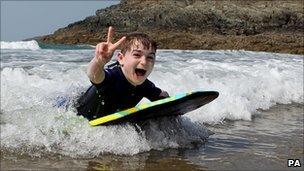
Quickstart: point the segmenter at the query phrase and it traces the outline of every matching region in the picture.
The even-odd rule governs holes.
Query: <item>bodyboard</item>
[[[167,116],[182,115],[186,113],[194,110],[212,101],[218,97],[219,93],[215,91],[198,91],[194,92],[191,92],[178,94],[170,97],[152,102],[138,104],[137,106],[111,114],[94,119],[89,121],[89,124],[93,126],[102,125],[109,125],[118,124],[126,122],[136,122],[149,119]]]

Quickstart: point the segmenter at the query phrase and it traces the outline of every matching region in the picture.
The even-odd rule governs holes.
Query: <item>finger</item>
[[[98,44],[97,44],[95,52],[98,54],[100,54],[102,51],[104,45],[102,44],[104,43],[100,43]]]
[[[103,45],[101,43],[98,47],[98,53],[100,54],[101,53],[103,49]]]
[[[108,44],[103,42],[104,43],[101,43],[99,50],[101,52],[107,52],[108,50]]]
[[[101,49],[102,49],[103,52],[107,52],[108,50],[108,44],[104,44]]]
[[[118,41],[114,44],[113,45],[113,49],[117,49],[126,39],[125,35],[124,37],[123,37]]]
[[[100,44],[97,44],[95,48],[95,55],[98,55],[99,54]]]
[[[107,41],[107,43],[110,43],[112,39],[113,35],[113,28],[111,25],[108,30]]]
[[[103,43],[99,43],[96,47],[96,52],[99,54],[104,51],[105,51],[104,48],[105,50],[106,43],[102,42]]]

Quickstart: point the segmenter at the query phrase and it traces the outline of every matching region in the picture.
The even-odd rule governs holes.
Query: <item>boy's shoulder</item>
[[[112,79],[110,80],[117,79],[115,80],[119,79],[123,79],[124,77],[123,73],[120,67],[118,66],[113,67],[104,69],[105,73],[106,80],[107,79]]]

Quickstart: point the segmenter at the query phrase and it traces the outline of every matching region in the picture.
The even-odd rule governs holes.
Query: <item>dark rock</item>
[[[152,36],[160,44],[160,48],[193,49],[238,49],[292,53],[299,53],[303,54],[303,28],[304,24],[303,1],[265,1],[219,1],[197,0],[122,0],[120,4],[96,11],[96,15],[88,17],[84,20],[73,23],[64,28],[59,29],[52,34],[37,38],[37,40],[48,43],[79,44],[77,43],[96,44],[105,40],[108,26],[113,26],[116,30],[116,39],[127,33],[135,31],[142,31]],[[272,38],[276,43],[269,46],[264,42]],[[289,40],[295,43],[285,44],[286,40]]]

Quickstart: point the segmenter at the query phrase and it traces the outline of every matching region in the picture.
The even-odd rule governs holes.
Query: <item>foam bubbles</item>
[[[168,148],[186,147],[193,142],[203,143],[210,134],[204,127],[202,123],[219,123],[226,119],[235,120],[241,119],[248,120],[260,109],[267,109],[277,103],[303,103],[303,56],[282,54],[262,53],[239,51],[184,51],[174,50],[158,51],[157,63],[154,70],[149,78],[158,86],[172,94],[189,91],[202,90],[206,91],[211,90],[217,91],[221,94],[215,101],[179,118],[171,118],[147,121],[141,125],[121,124],[123,125],[91,127],[85,118],[79,117],[72,105],[80,93],[85,90],[90,84],[85,73],[86,67],[93,54],[93,50],[61,50],[17,51],[4,52],[5,60],[2,61],[1,70],[1,147],[10,150],[16,150],[38,156],[51,153],[73,156],[79,156],[92,157],[107,153],[132,155],[154,149],[161,150]],[[64,106],[59,108],[54,106],[59,96],[68,99]]]
[[[7,42],[1,41],[1,49],[22,49],[35,50],[39,50],[40,48],[37,42],[33,40],[31,41],[23,41]]]
[[[161,87],[168,90],[170,94],[182,91],[197,90],[214,90],[220,93],[218,99],[203,107],[195,111],[185,115],[195,121],[213,123],[218,123],[225,119],[238,120],[238,119],[251,120],[252,115],[256,114],[258,109],[266,109],[278,103],[284,104],[293,103],[303,103],[303,57],[295,55],[250,52],[242,51],[194,51],[192,54],[191,51],[185,54],[181,53],[176,56],[177,60],[182,56],[188,60],[184,62],[175,61],[175,54],[168,55],[167,57],[171,61],[167,63],[163,63],[159,69],[153,73],[151,77],[153,81],[157,83]],[[172,69],[172,72],[168,72],[168,68]],[[162,68],[167,68],[163,73]]]
[[[187,146],[194,141],[202,143],[209,134],[203,131],[205,128],[196,125],[189,121],[185,121],[182,119],[151,121],[142,126],[136,126],[129,124],[110,126],[91,127],[85,118],[77,116],[72,104],[82,90],[83,92],[88,84],[84,82],[80,85],[75,83],[80,74],[84,78],[82,69],[64,71],[58,70],[46,72],[42,72],[40,67],[35,67],[34,69],[26,70],[22,68],[4,68],[1,72],[1,91],[2,89],[1,98],[5,100],[1,104],[1,147],[10,150],[15,150],[35,156],[40,156],[44,154],[53,153],[75,157],[79,156],[86,157],[92,157],[108,153],[132,155],[153,149],[165,149],[170,147],[174,148]],[[71,100],[63,107],[54,107],[57,97],[67,97]],[[158,141],[161,136],[162,141]],[[172,133],[173,128],[176,132]],[[71,78],[75,79],[73,82]]]

